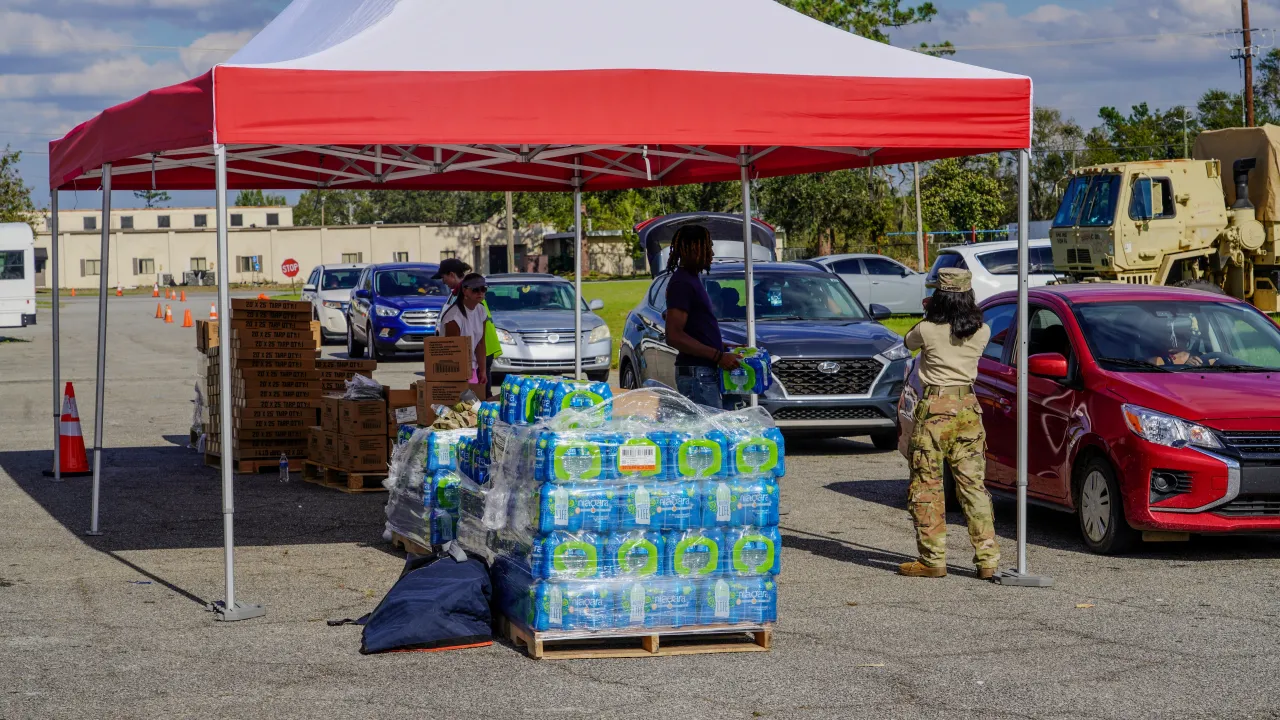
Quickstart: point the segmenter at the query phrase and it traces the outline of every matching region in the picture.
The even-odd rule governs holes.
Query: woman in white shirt
[[[487,355],[485,343],[485,325],[487,318],[487,312],[483,303],[487,292],[486,278],[477,273],[470,273],[464,277],[461,283],[461,298],[448,308],[441,319],[445,336],[450,337],[462,336],[469,337],[473,348],[471,361],[473,370],[471,383],[487,387],[488,380],[484,360]]]

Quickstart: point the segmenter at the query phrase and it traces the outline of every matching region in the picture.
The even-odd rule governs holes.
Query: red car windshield
[[[1156,372],[1192,370],[1206,372],[1255,372],[1280,370],[1280,328],[1264,315],[1243,304],[1207,301],[1124,301],[1080,304],[1074,308],[1080,327],[1096,360],[1106,369],[1127,372]]]

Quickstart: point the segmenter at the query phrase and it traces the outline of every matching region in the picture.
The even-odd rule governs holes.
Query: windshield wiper
[[[1240,372],[1244,373],[1261,372],[1280,372],[1280,370],[1260,366],[1245,364],[1220,364],[1216,365],[1184,366],[1177,371],[1182,372],[1211,372],[1215,371],[1226,372]]]
[[[1123,367],[1138,369],[1151,370],[1162,372],[1172,372],[1167,367],[1154,364],[1149,362],[1123,358],[1102,357],[1097,359],[1098,363],[1109,363]]]

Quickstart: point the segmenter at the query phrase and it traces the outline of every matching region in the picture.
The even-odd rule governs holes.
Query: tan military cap
[[[969,271],[956,268],[943,268],[938,271],[938,290],[948,292],[966,292],[972,289],[971,281],[972,277]]]

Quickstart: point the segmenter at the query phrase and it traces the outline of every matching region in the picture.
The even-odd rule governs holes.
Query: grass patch
[[[301,292],[297,292],[295,293],[281,294],[279,295],[269,294],[270,299],[284,301],[301,301]]]
[[[881,322],[886,327],[899,335],[904,336],[917,324],[921,321],[922,316],[908,315],[895,315]]]

